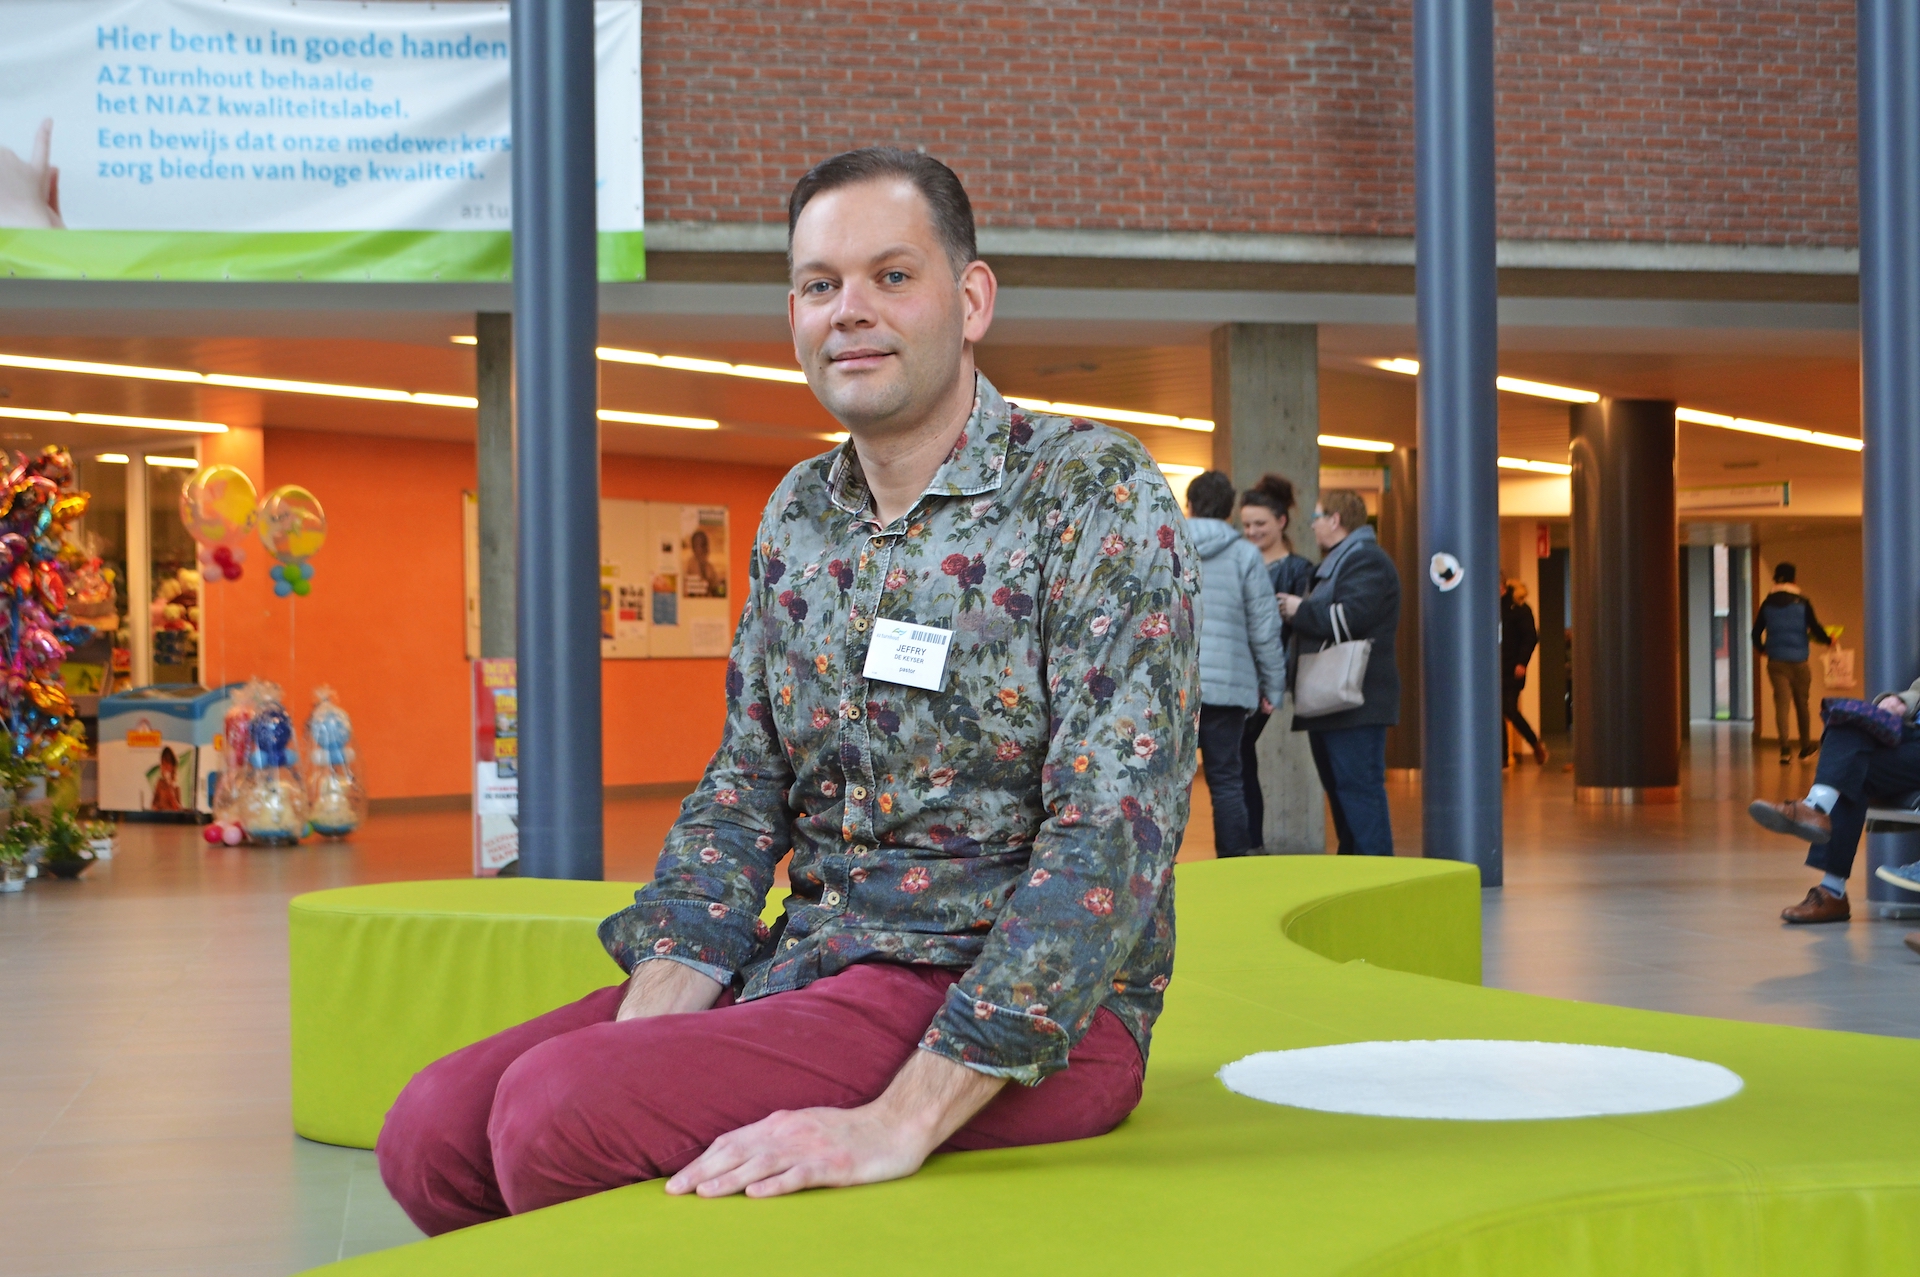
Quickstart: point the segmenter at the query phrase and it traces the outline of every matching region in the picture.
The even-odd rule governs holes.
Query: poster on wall
[[[507,279],[511,261],[510,19],[506,3],[438,4],[399,0],[370,5],[353,0],[9,0],[0,52],[0,275],[41,278],[365,281],[474,281]],[[599,0],[595,3],[597,216],[601,280],[634,280],[644,275],[641,143],[641,7],[637,0]]]
[[[728,506],[605,499],[601,505],[600,634],[603,659],[725,657],[730,652],[734,601],[730,570],[730,515]],[[463,494],[465,601],[470,659],[477,654],[479,606],[478,519],[470,494]]]
[[[473,680],[474,772],[473,809],[474,817],[473,874],[481,877],[497,875],[501,867],[518,858],[517,729],[517,673],[514,659],[485,658],[472,662]]]

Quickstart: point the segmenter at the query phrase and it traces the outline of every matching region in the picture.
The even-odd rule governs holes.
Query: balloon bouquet
[[[6,661],[0,703],[10,747],[0,773],[9,784],[60,771],[84,750],[84,737],[63,683],[60,667],[72,645],[91,636],[88,628],[74,626],[68,614],[69,581],[86,558],[66,543],[71,525],[86,509],[89,495],[68,490],[73,477],[71,457],[64,450],[52,445],[31,460],[18,453],[0,481],[0,656]]]
[[[288,845],[315,831],[329,838],[344,838],[364,820],[368,801],[353,769],[352,724],[328,687],[317,688],[307,731],[313,746],[310,774],[302,777],[297,733],[278,686],[255,679],[233,698],[224,723],[225,753],[213,800],[215,820],[203,834],[209,843]],[[328,521],[316,496],[298,484],[278,487],[254,504],[255,489],[245,475],[231,466],[205,466],[186,483],[181,500],[183,522],[198,544],[206,582],[240,579],[244,554],[238,545],[252,529],[275,560],[269,572],[277,598],[309,596],[314,575],[311,559],[324,545]]]

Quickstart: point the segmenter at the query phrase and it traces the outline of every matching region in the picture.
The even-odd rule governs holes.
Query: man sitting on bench
[[[1139,1101],[1147,1043],[1174,965],[1173,863],[1187,819],[1200,705],[1195,636],[1198,562],[1179,509],[1154,459],[1137,440],[1101,424],[1014,408],[973,366],[992,318],[996,281],[977,253],[969,199],[952,171],[923,153],[870,149],[830,158],[803,177],[789,201],[790,318],[798,360],[816,397],[849,431],[849,441],[794,468],[773,492],[752,547],[745,606],[726,670],[722,742],[666,839],[654,880],[599,935],[631,979],[466,1048],[424,1069],[401,1093],[378,1139],[383,1180],[414,1222],[432,1234],[662,1176],[668,1193],[764,1196],[911,1176],[934,1150],[1003,1147],[1093,1137],[1114,1128]],[[791,894],[771,931],[759,915],[787,855]],[[955,1227],[1021,1227],[1015,1220],[955,1222]]]
[[[1845,887],[1871,804],[1897,802],[1920,788],[1920,726],[1916,726],[1916,710],[1920,708],[1920,679],[1905,692],[1875,697],[1879,708],[1899,715],[1904,721],[1897,744],[1884,744],[1857,725],[1829,724],[1822,739],[1815,781],[1804,799],[1779,803],[1756,801],[1748,808],[1753,818],[1769,830],[1805,839],[1812,844],[1806,863],[1825,875],[1800,903],[1785,909],[1781,916],[1788,923],[1805,924],[1846,921],[1851,915]],[[1920,891],[1920,865],[1880,869],[1879,876],[1904,888]]]

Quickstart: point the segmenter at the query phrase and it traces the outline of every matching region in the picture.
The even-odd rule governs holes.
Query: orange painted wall
[[[264,432],[264,474],[251,475],[263,489],[294,482],[313,490],[328,513],[328,542],[315,560],[314,592],[296,603],[272,596],[266,552],[250,541],[244,579],[205,592],[205,678],[241,680],[256,674],[283,684],[295,719],[305,722],[314,685],[330,683],[354,720],[362,779],[375,799],[469,792],[470,673],[464,650],[461,494],[476,484],[472,446],[268,428]],[[607,661],[604,665],[605,779],[608,784],[675,782],[697,779],[719,738],[724,660]],[[732,513],[731,579],[744,582],[751,539],[763,504],[783,472],[773,468],[610,456],[603,462],[605,497],[727,504]]]

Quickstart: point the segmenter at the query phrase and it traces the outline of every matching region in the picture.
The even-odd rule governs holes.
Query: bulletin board
[[[603,658],[613,659],[727,656],[730,648],[729,597],[730,514],[726,506],[616,500],[601,501],[601,630]]]
[[[730,605],[730,514],[727,506],[607,499],[601,501],[600,606],[602,656],[606,659],[631,659],[727,656],[731,642]],[[477,507],[470,492],[464,504],[469,659],[478,657],[479,572]]]

